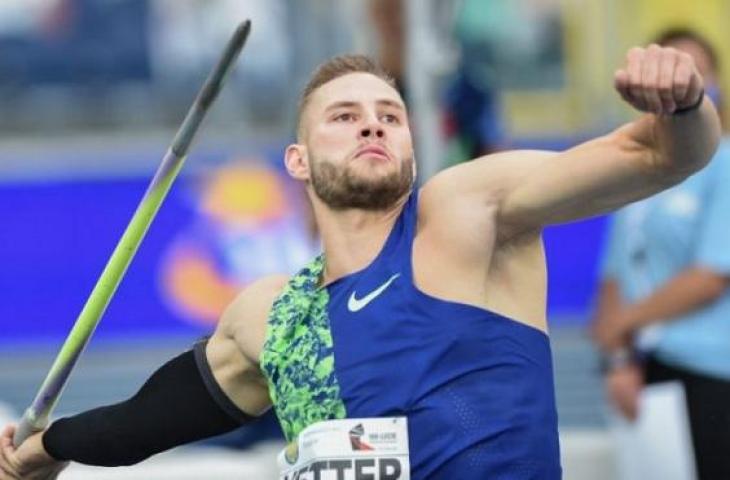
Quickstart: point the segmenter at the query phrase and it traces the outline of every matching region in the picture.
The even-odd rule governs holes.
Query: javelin
[[[204,83],[181,125],[128,225],[111,256],[30,407],[25,412],[15,433],[13,441],[15,446],[20,446],[31,434],[44,430],[73,369],[97,326],[149,227],[184,162],[186,155],[204,117],[220,91],[245,43],[251,28],[251,20],[246,20],[239,25],[229,41],[222,56]]]

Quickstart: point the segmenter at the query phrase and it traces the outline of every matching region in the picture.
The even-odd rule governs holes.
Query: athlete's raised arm
[[[513,151],[493,155],[460,165],[442,173],[444,180],[458,186],[460,192],[475,192],[496,206],[501,233],[507,236],[523,231],[538,229],[545,225],[569,221],[606,212],[659,191],[679,182],[705,165],[713,155],[720,137],[719,118],[710,100],[703,96],[703,81],[690,56],[674,49],[653,45],[647,48],[634,48],[628,52],[626,66],[616,72],[615,85],[623,99],[645,115],[609,134],[560,153],[536,151]]]
[[[151,376],[136,394],[126,401],[95,409],[56,421],[45,431],[32,436],[17,449],[12,446],[13,426],[6,427],[0,438],[0,480],[35,479],[54,479],[69,461],[102,466],[117,466],[137,463],[155,454],[183,444],[229,432],[266,411],[270,405],[267,386],[258,369],[257,358],[262,347],[269,309],[286,281],[284,276],[271,276],[254,283],[245,289],[225,311],[213,336],[163,365]]]

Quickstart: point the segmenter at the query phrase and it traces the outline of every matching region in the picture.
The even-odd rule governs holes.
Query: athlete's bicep
[[[500,217],[508,224],[530,228],[571,221],[607,212],[656,192],[670,184],[649,167],[649,162],[644,159],[639,148],[634,153],[629,145],[622,144],[611,135],[596,139],[560,153],[541,152],[515,159],[515,174],[501,204]]]
[[[468,200],[466,204],[475,211],[496,209],[499,236],[508,238],[521,232],[538,230],[547,225],[565,222],[604,213],[654,193],[670,185],[674,178],[663,174],[653,167],[650,152],[620,129],[608,135],[587,142],[562,152],[518,150],[489,155],[445,170],[424,186],[431,194],[433,209],[450,209],[455,197]]]
[[[251,416],[259,416],[269,408],[270,404],[266,382],[258,370],[240,351],[233,340],[214,335],[207,344],[204,351],[213,381],[208,383],[209,389],[215,391],[216,385],[220,390],[220,394],[231,402],[240,410]]]
[[[496,187],[501,189],[499,208],[500,223],[517,230],[540,228],[547,225],[566,222],[602,214],[665,189],[683,178],[679,172],[673,172],[656,163],[653,152],[630,136],[628,128],[622,128],[608,135],[594,139],[562,152],[510,152],[498,161],[504,164],[498,170]]]
[[[286,281],[286,277],[276,276],[263,279],[246,288],[231,304],[224,312],[217,328],[207,345],[205,353],[212,375],[224,394],[241,410],[251,415],[259,415],[269,408],[271,404],[268,393],[267,383],[258,366],[258,361],[265,337],[268,315],[271,305]]]

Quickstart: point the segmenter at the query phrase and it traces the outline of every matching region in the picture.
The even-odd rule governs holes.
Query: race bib
[[[410,471],[407,420],[405,417],[382,418],[347,419],[326,421],[313,424],[302,431],[296,440],[280,453],[277,460],[280,472],[279,480],[410,480]]]

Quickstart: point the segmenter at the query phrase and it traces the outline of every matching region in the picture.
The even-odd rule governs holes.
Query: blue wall
[[[65,336],[76,318],[145,190],[148,179],[127,180],[81,181],[26,185],[20,184],[0,186],[0,209],[3,227],[0,237],[0,341],[54,339]],[[179,187],[174,187],[149,232],[109,308],[97,333],[101,337],[137,333],[146,334],[178,332],[194,334],[201,329],[180,321],[165,307],[156,285],[159,259],[170,238],[191,220],[193,212],[182,198]]]

